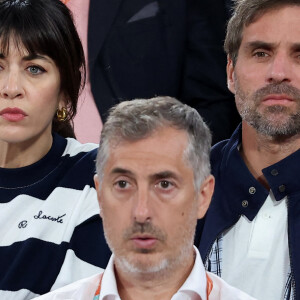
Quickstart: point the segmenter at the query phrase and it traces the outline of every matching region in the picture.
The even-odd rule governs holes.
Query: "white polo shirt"
[[[222,278],[230,284],[244,291],[260,300],[279,300],[283,299],[284,288],[287,280],[288,273],[290,269],[290,264],[288,246],[287,219],[287,203],[285,197],[280,201],[276,201],[271,191],[265,202],[252,222],[251,222],[243,215],[236,224],[225,233],[223,240],[222,273]]]

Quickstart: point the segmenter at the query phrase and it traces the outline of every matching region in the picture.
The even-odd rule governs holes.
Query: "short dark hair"
[[[0,50],[4,53],[9,52],[9,45],[11,37],[18,47],[23,45],[30,54],[43,54],[49,56],[55,63],[59,70],[61,83],[60,88],[65,97],[68,114],[66,122],[59,122],[56,116],[54,116],[52,129],[65,137],[69,136],[74,137],[73,124],[72,120],[76,113],[77,109],[78,96],[84,86],[86,73],[84,54],[81,42],[76,29],[74,25],[72,15],[68,8],[59,0],[0,0]]]
[[[238,53],[242,40],[244,27],[249,25],[254,22],[259,17],[266,12],[274,9],[286,6],[300,6],[300,0],[234,0],[234,5],[233,14],[227,25],[227,31],[224,46],[226,52],[232,60],[234,65],[236,64]]]

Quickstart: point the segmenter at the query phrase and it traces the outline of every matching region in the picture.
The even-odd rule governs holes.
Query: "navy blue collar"
[[[269,193],[269,191],[253,177],[243,160],[238,150],[238,146],[241,142],[241,123],[232,136],[230,140],[222,142],[213,147],[211,156],[212,168],[212,172],[216,178],[216,194],[215,198],[224,199],[227,203],[223,203],[225,209],[230,214],[245,215],[248,219],[252,221],[263,204]],[[300,149],[284,159],[262,170],[263,173],[277,201],[287,196],[300,192],[300,186],[298,176],[297,176],[300,164]],[[212,206],[218,207],[220,204],[218,199],[214,199]],[[222,197],[223,192],[228,197]]]
[[[57,167],[58,164],[62,158],[61,157],[64,151],[66,146],[67,140],[55,133],[53,133],[53,143],[51,148],[45,156],[35,163],[26,167],[6,169],[8,168],[0,168],[0,188],[9,189],[16,189],[25,187],[30,185],[35,182],[39,181]]]

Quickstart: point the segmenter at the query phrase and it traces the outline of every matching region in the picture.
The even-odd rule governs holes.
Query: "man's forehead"
[[[300,16],[300,5],[281,5],[258,13],[249,24],[245,25],[243,29],[241,44],[239,50],[243,49],[247,50],[255,48],[272,49],[277,47],[283,43],[290,48],[299,48],[300,36]],[[296,28],[291,32],[290,30],[291,26]],[[279,18],[282,23],[277,23]]]
[[[167,152],[159,149],[159,147],[156,152],[152,149],[145,149],[140,152],[138,148],[131,151],[126,151],[126,147],[123,148],[119,147],[112,151],[108,159],[106,164],[107,166],[106,170],[112,173],[134,173],[134,170],[141,169],[149,174],[172,171],[182,165],[186,165],[184,150],[182,151],[174,149],[172,153]]]
[[[134,178],[138,177],[142,175],[150,180],[154,180],[172,178],[180,180],[180,174],[177,169],[169,169],[159,168],[148,173],[143,171],[140,175],[136,170],[136,169],[128,167],[129,168],[119,167],[116,166],[110,170],[110,174],[111,176],[118,175],[122,175]]]
[[[300,10],[300,3],[298,4],[285,4],[277,3],[277,4],[271,7],[265,9],[261,9],[256,12],[250,17],[249,16],[248,23],[247,21],[245,25],[244,23],[243,31],[250,26],[267,18],[272,18],[277,16],[275,15],[285,12],[289,15],[291,13],[288,11],[292,10],[290,11]],[[277,23],[276,23],[278,28],[281,27],[281,23],[279,23],[277,18]]]
[[[126,140],[121,142],[115,143],[111,145],[108,158],[106,165],[106,172],[111,173],[113,169],[125,172],[125,170],[130,171],[143,169],[151,174],[167,171],[174,172],[176,168],[179,168],[183,165],[187,165],[184,154],[188,144],[188,139],[185,131],[172,129],[170,130],[164,130],[157,132],[146,138],[135,141],[130,141]]]
[[[165,148],[176,149],[180,150],[182,147],[186,147],[188,143],[188,135],[186,131],[169,126],[164,126],[141,138],[121,138],[123,137],[112,139],[109,143],[109,157],[116,152],[121,152],[122,149],[129,148],[136,151],[143,150],[148,150],[144,147],[149,145],[148,149],[151,155],[151,151],[156,152],[160,149]]]

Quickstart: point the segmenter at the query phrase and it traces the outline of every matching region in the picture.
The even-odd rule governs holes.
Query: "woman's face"
[[[52,59],[45,55],[30,56],[28,52],[21,44],[16,47],[15,43],[11,41],[9,47],[9,54],[0,53],[0,141],[11,143],[19,143],[38,140],[51,139],[51,134],[52,120],[57,108],[64,107],[64,98],[60,90],[60,74],[56,65]]]

